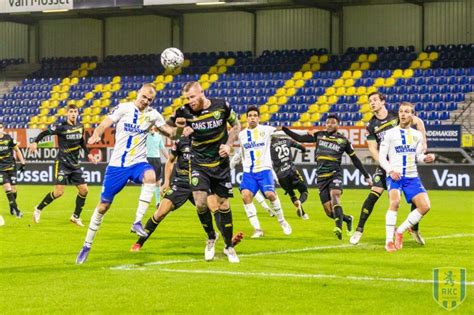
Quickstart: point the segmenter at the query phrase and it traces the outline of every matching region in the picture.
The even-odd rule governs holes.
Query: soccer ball
[[[161,62],[164,68],[167,69],[172,70],[181,67],[184,61],[184,55],[179,49],[172,47],[164,50],[161,54]]]

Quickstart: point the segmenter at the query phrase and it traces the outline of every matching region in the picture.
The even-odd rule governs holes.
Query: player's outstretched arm
[[[369,152],[370,152],[372,157],[376,163],[379,163],[379,152],[377,142],[374,140],[367,140],[368,148]]]
[[[240,150],[238,151],[236,151],[230,161],[230,168],[234,170],[236,165],[241,163],[242,157],[242,151]]]
[[[164,180],[161,189],[162,194],[165,194],[166,192],[170,187],[171,177],[173,168],[177,159],[177,158],[174,154],[170,153],[166,163],[165,162],[164,176]]]
[[[289,140],[290,142],[290,147],[292,147],[297,148],[295,149],[302,151],[300,152],[305,153],[307,151],[306,147],[305,147],[299,143],[293,140]]]
[[[37,150],[38,144],[44,137],[51,135],[52,135],[55,133],[50,129],[49,128],[39,133],[33,142],[29,144],[28,150],[30,154],[35,152]]]
[[[293,131],[286,127],[283,127],[282,130],[289,136],[293,139],[299,142],[315,142],[313,136],[306,134],[299,134]]]
[[[422,141],[422,152],[424,153],[426,152],[428,148],[426,135],[426,131],[425,126],[423,120],[416,116],[413,116],[413,125],[415,125],[416,129],[421,132],[423,138]]]
[[[241,127],[240,123],[238,119],[227,120],[231,126],[231,128],[228,132],[228,138],[226,144],[222,144],[220,145],[219,154],[221,157],[228,157],[230,154],[231,148],[235,142],[238,138],[238,135],[241,129]]]
[[[92,136],[88,139],[87,143],[90,144],[94,144],[100,141],[102,136],[105,131],[105,129],[109,128],[114,122],[110,117],[106,117],[94,130]]]
[[[167,123],[159,127],[158,128],[159,132],[165,136],[166,136],[174,140],[176,140],[180,138],[186,125],[186,119],[183,117],[177,117],[175,121],[174,122],[175,127]]]

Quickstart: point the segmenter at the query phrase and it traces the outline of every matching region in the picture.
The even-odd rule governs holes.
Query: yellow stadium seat
[[[111,100],[109,99],[103,99],[101,102],[101,103],[100,107],[102,108],[109,107],[111,103]]]
[[[264,113],[266,114],[262,114],[260,117],[260,119],[262,122],[266,122],[270,119],[270,115],[268,113]]]
[[[422,52],[418,55],[417,60],[420,61],[427,60],[428,58],[428,54],[426,52]]]
[[[114,92],[115,92],[121,89],[121,84],[117,83],[114,83],[112,86],[112,87],[111,91]]]
[[[55,85],[54,87],[53,85],[52,91],[53,93],[57,93],[60,92],[60,86],[59,85]]]
[[[168,106],[167,108],[166,106],[163,110],[163,114],[166,116],[170,115],[174,112],[173,111],[172,107]]]
[[[373,115],[370,113],[366,113],[364,114],[363,115],[362,121],[364,122],[367,122],[371,119]]]
[[[268,98],[267,104],[270,105],[276,104],[277,100],[276,96],[272,96]]]
[[[362,104],[359,111],[362,113],[370,112],[371,110],[371,108],[369,104],[367,103],[363,103],[365,104]]]
[[[392,79],[393,78],[397,79],[402,77],[403,75],[403,70],[399,69],[395,69],[392,75]]]
[[[310,113],[320,112],[319,111],[319,106],[317,104],[313,104],[309,106],[308,111]]]
[[[352,79],[348,79],[344,81],[344,87],[352,87],[354,85],[355,81]]]
[[[335,94],[337,96],[341,96],[345,94],[345,87],[338,87]],[[332,96],[328,99],[330,100]],[[329,101],[328,103],[330,103]]]
[[[330,96],[329,95],[327,103],[328,105],[332,105],[336,103],[337,103],[338,99],[338,97],[334,95]],[[342,89],[344,89],[343,87]]]
[[[313,75],[314,74],[310,71],[305,71],[307,72],[304,72],[303,76],[303,80],[308,80],[312,79]]]
[[[32,123],[29,127],[31,129],[39,129],[39,127],[36,123]]]
[[[45,108],[49,108],[50,106],[50,102],[47,100],[43,101],[42,100],[40,107],[39,107],[40,109]]]
[[[79,73],[79,77],[83,77],[87,76],[88,72],[87,70],[81,70]]]
[[[163,90],[165,88],[165,84],[163,83],[159,83],[155,85],[155,89],[158,91]]]
[[[57,119],[57,117],[55,116],[49,116],[47,119],[46,124],[50,125],[51,124],[55,123]]]
[[[209,76],[209,81],[212,82],[214,82],[218,80],[219,78],[220,77],[216,74],[211,74],[210,78]]]
[[[349,86],[351,87],[346,88],[346,94],[347,96],[351,96],[356,94],[356,88],[353,86]]]
[[[166,75],[164,79],[164,83],[171,83],[173,80],[173,76],[171,75]]]
[[[290,97],[295,95],[297,91],[296,88],[288,88],[286,91],[285,96]]]
[[[292,77],[294,81],[301,80],[303,77],[303,72],[305,71],[301,72],[303,71],[298,71],[294,73]],[[310,69],[306,70],[307,71]]]
[[[46,124],[44,123],[42,123],[38,125],[37,128],[40,129],[45,129],[46,128]]]
[[[103,90],[101,91],[106,92],[112,91],[111,90],[112,87],[111,84],[106,84],[103,86]]]
[[[316,104],[320,105],[322,104],[326,104],[327,102],[327,97],[326,95],[322,95],[318,97]]]
[[[75,77],[71,79],[71,85],[75,85],[78,84],[79,80],[77,77]]]
[[[69,105],[75,105],[76,104],[76,100],[72,99],[73,100],[68,100],[66,104]]]
[[[367,54],[362,54],[358,56],[357,62],[361,62],[359,63],[365,62],[369,59],[368,58]]]
[[[191,65],[191,61],[189,59],[185,59],[183,63],[182,67],[185,68]]]
[[[344,85],[344,80],[342,79],[336,79],[333,85],[333,87],[337,87],[336,88],[340,87]]]
[[[312,64],[311,67],[311,71],[316,72],[314,71],[319,71],[321,69],[321,65],[318,63],[314,63],[316,64]]]
[[[103,88],[104,85],[102,84],[99,84],[95,85],[95,86],[93,90],[93,92],[102,92]]]
[[[81,70],[85,70],[83,69],[87,70],[88,66],[88,63],[86,62],[81,64],[79,69]]]
[[[266,113],[270,112],[269,111],[269,106],[264,104],[263,106],[262,104],[259,108],[259,110],[261,114]]]
[[[409,78],[413,77],[414,73],[415,72],[411,69],[405,69],[403,72],[403,73],[402,77],[405,78]]]
[[[329,105],[325,104],[324,104],[320,106],[320,110],[319,111],[320,113],[324,113],[328,111],[329,109]]]
[[[183,105],[181,98],[176,98],[175,100],[174,98],[172,105],[175,107],[179,107]]]
[[[226,59],[224,58],[219,58],[217,61],[217,66],[221,66],[226,64]]]
[[[92,104],[91,107],[93,108],[100,107],[101,103],[101,100],[99,99],[95,99]]]
[[[356,71],[353,71],[352,76],[353,79],[360,79],[362,76],[362,71],[358,70],[354,70]]]
[[[210,87],[210,83],[206,81],[207,82],[203,82],[201,85],[202,89],[206,90]]]
[[[336,89],[334,87],[330,87],[326,89],[325,95],[330,96],[335,94],[336,93]]]
[[[218,74],[222,74],[226,72],[227,72],[227,67],[225,66],[221,66],[219,67],[218,68],[217,74],[218,72]]]
[[[61,93],[59,99],[60,100],[66,100],[69,96],[69,94],[67,93]]]
[[[376,62],[378,58],[377,54],[373,53],[369,55],[367,61],[371,63],[372,63]]]
[[[110,92],[104,92],[103,94],[102,92],[102,97],[100,98],[105,99],[110,99],[112,95],[112,93]]]
[[[87,71],[88,70],[92,70],[96,69],[97,65],[96,62],[92,62],[90,63],[89,63]]]
[[[46,124],[48,118],[45,116],[40,116],[39,119],[39,124]]]
[[[91,119],[91,123],[94,124],[99,123],[100,121],[100,115],[96,115],[98,114],[94,115]]]
[[[312,127],[313,125],[314,124],[310,121],[306,121],[308,122],[303,122],[302,125],[304,127]]]
[[[242,122],[246,122],[247,121],[247,117],[246,113],[244,113],[241,115],[239,120]]]
[[[374,85],[375,87],[379,87],[384,86],[385,82],[385,79],[380,77],[376,79]]]
[[[299,81],[298,79],[295,83],[295,88],[300,89],[298,88],[302,88],[305,84],[305,81],[301,79]]]
[[[439,56],[438,52],[433,51],[432,53],[431,51],[428,57],[428,60],[432,61],[437,60]]]
[[[366,87],[364,86],[359,86],[356,91],[356,95],[361,95],[366,94]]]
[[[70,76],[74,78],[80,77],[79,76],[80,72],[78,71],[80,70],[74,70],[72,71]]]
[[[315,122],[319,121],[321,117],[320,113],[316,112],[312,114],[311,115],[310,120],[311,122]]]
[[[319,57],[316,55],[312,55],[309,60],[308,63],[310,64],[319,63]]]
[[[300,120],[302,122],[306,122],[310,120],[310,114],[306,112],[302,114],[301,113]]]
[[[372,93],[377,92],[377,88],[373,86],[371,86],[367,88],[367,94],[371,94]]]
[[[311,69],[311,64],[307,63],[303,64],[300,70],[302,72],[310,71]]]
[[[82,114],[85,115],[90,115],[92,111],[92,108],[88,107],[84,109]]]
[[[342,75],[342,79],[345,80],[351,78],[352,78],[352,71],[347,70],[343,72]]]
[[[160,82],[164,82],[164,76],[162,75],[157,75],[155,79],[155,82],[159,83]]]
[[[217,73],[218,71],[218,70],[217,66],[211,66],[208,72],[210,74]]]
[[[121,83],[121,77],[119,76],[114,76],[111,83],[114,84]]]
[[[58,100],[51,100],[49,104],[49,108],[54,108],[58,107],[59,103]]]
[[[355,124],[355,126],[360,127],[364,127],[365,125],[366,124],[362,121],[357,121]]]
[[[284,88],[288,89],[289,88],[294,87],[295,83],[295,81],[291,79],[289,80],[287,80],[284,84]]]
[[[329,58],[329,56],[327,55],[323,55],[319,57],[319,63],[323,64],[328,62]]]
[[[295,127],[302,127],[303,126],[301,122],[300,121],[297,121],[293,122],[292,126]]]
[[[82,122],[83,124],[87,124],[91,122],[91,118],[88,114],[84,114],[83,112],[82,118]]]
[[[30,122],[35,124],[38,123],[39,119],[38,116],[32,116],[30,120]]]
[[[64,108],[59,108],[56,114],[56,115],[61,116],[62,116],[66,115],[67,111],[67,109],[63,107]]]
[[[420,62],[421,61],[415,60],[413,61],[412,62],[409,68],[412,69],[416,69],[420,68],[421,65]]]
[[[70,87],[69,85],[65,85],[61,86],[60,92],[62,93],[67,92],[69,91]]]
[[[358,70],[361,69],[361,64],[357,62],[355,62],[351,64],[350,69],[352,71]]]
[[[234,66],[236,62],[237,61],[233,58],[228,58],[226,61],[225,66],[230,67],[230,66]]]
[[[200,80],[201,82],[205,82],[209,81],[209,75],[207,74],[203,74],[202,76],[201,74]]]
[[[274,113],[278,112],[279,110],[279,106],[276,104],[272,104],[274,105],[270,105],[269,108],[269,113],[273,114]]]
[[[431,61],[427,60],[426,60],[422,61],[420,68],[421,67],[423,69],[427,69],[431,67]]]
[[[61,83],[62,84],[64,84],[69,85],[70,83],[70,78],[67,77],[63,79]]]
[[[391,87],[395,85],[396,81],[394,78],[390,77],[386,79],[385,82],[384,86],[387,87]]]
[[[288,99],[286,96],[282,96],[278,98],[277,103],[278,105],[282,105],[287,103]]]
[[[473,147],[473,135],[469,133],[465,133],[467,134],[462,134],[462,147]]]
[[[275,94],[275,96],[279,97],[285,95],[286,93],[286,89],[284,88],[281,88],[277,89],[277,90]]]
[[[85,102],[85,101],[81,99],[82,100],[77,100],[75,105],[80,108],[84,106]]]
[[[360,67],[361,68],[359,69],[364,71],[369,69],[370,67],[370,63],[366,62],[362,62],[364,63],[361,63]]]

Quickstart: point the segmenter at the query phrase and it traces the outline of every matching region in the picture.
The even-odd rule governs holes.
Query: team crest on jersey
[[[58,181],[63,181],[64,177],[63,175],[59,175],[57,178]]]
[[[174,190],[173,189],[169,189],[166,191],[166,195],[170,195],[173,194]]]
[[[378,183],[380,180],[380,176],[378,175],[374,177],[374,183]]]
[[[345,141],[343,139],[339,138],[336,140],[338,144],[341,144]]]
[[[214,110],[213,115],[215,119],[220,119],[221,116],[221,112],[217,111],[215,111]]]
[[[192,177],[191,182],[193,186],[197,186],[199,182],[199,179],[196,177]]]
[[[443,267],[433,269],[433,298],[440,306],[449,311],[450,311],[458,307],[466,298],[466,268]]]

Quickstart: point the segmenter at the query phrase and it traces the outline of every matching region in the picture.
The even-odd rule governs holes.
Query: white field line
[[[365,247],[364,244],[360,245],[343,244],[343,245],[320,246],[286,250],[271,251],[246,254],[239,254],[239,257],[250,257],[271,255],[280,254],[297,253],[311,251],[317,251],[329,249],[348,248],[356,248]],[[146,269],[147,266],[162,265],[168,265],[199,262],[203,262],[203,259],[183,259],[181,260],[170,260],[158,261],[141,264],[132,264],[122,265],[110,267],[110,269],[115,270],[135,270]],[[460,238],[473,237],[474,234],[452,234],[450,235],[444,235],[440,236],[426,237],[427,240],[439,239]],[[214,259],[218,259],[217,257]]]

